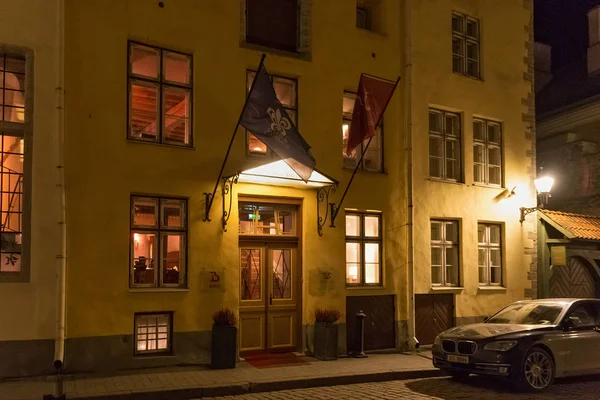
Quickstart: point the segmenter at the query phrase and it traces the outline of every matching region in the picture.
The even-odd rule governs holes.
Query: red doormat
[[[301,356],[297,356],[292,353],[280,353],[276,354],[268,354],[254,355],[245,357],[245,360],[250,364],[256,368],[262,369],[263,368],[269,368],[283,366],[295,366],[304,364],[308,363],[307,357]]]

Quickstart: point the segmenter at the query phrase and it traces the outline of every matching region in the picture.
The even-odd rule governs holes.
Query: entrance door
[[[454,299],[452,294],[423,294],[419,295],[415,295],[415,334],[421,345],[428,345],[432,344],[436,336],[442,332],[454,326]]]
[[[297,308],[299,296],[298,272],[299,268],[296,245],[286,244],[263,244],[255,245],[240,246],[240,283],[240,351],[246,354],[254,352],[275,352],[296,351],[298,340],[297,330],[298,326],[298,313]]]
[[[582,259],[575,257],[568,257],[566,266],[552,266],[552,274],[549,281],[550,293],[550,297],[555,298],[595,298],[595,282],[593,277],[590,272],[590,269]]]

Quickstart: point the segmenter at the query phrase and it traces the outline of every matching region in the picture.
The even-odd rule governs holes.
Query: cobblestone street
[[[211,400],[222,400],[226,399],[237,400],[280,400],[311,399],[320,400],[331,399],[350,400],[413,399],[476,400],[526,400],[530,399],[561,400],[577,399],[582,400],[600,400],[600,376],[563,380],[557,380],[550,389],[542,394],[517,393],[504,383],[486,378],[472,376],[467,383],[459,383],[447,378],[437,378],[414,380],[373,383],[305,389],[252,394],[215,398]]]

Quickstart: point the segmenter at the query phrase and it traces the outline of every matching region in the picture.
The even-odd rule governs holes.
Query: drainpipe
[[[407,276],[409,298],[408,303],[408,339],[405,343],[412,351],[420,346],[415,334],[414,282],[414,218],[413,195],[413,161],[412,146],[413,128],[412,103],[413,99],[412,64],[412,0],[405,0],[404,19],[404,38],[405,44],[404,48],[405,68],[404,74],[405,76],[405,113],[406,123],[405,146],[407,183],[406,192],[408,205],[407,210]]]
[[[65,22],[65,0],[57,0],[56,28],[57,32],[56,53],[57,60],[56,65],[56,105],[57,127],[56,137],[57,163],[56,168],[57,174],[56,181],[59,197],[59,210],[57,223],[59,228],[59,240],[58,253],[56,257],[56,275],[57,279],[56,294],[57,304],[54,363],[57,373],[54,388],[54,398],[64,398],[64,392],[60,373],[64,364],[66,319],[66,279],[67,255],[66,197],[64,159],[65,126],[64,107],[64,72]]]

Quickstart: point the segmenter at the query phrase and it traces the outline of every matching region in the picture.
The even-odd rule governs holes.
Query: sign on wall
[[[565,266],[566,264],[566,246],[552,246],[551,249],[551,265],[556,266]]]

